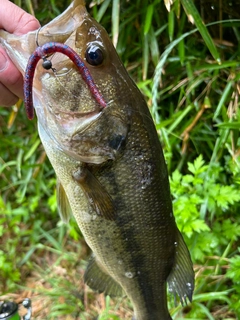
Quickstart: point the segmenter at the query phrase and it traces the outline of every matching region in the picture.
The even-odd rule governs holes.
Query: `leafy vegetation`
[[[163,1],[137,0],[133,2],[122,0],[98,0],[87,3],[90,12],[109,32],[123,62],[145,96],[152,114],[163,145],[169,171],[174,210],[177,223],[190,249],[196,272],[196,286],[193,303],[186,307],[175,306],[170,296],[169,305],[173,319],[240,319],[240,253],[240,195],[239,191],[240,177],[240,146],[239,131],[240,123],[239,100],[240,89],[239,84],[240,28],[239,1],[222,1],[220,6],[218,1],[195,1],[187,0]],[[19,301],[28,294],[33,300],[35,319],[91,319],[100,313],[100,319],[131,319],[131,306],[128,300],[112,300],[96,295],[82,283],[82,276],[89,251],[75,222],[65,225],[59,219],[56,206],[54,173],[46,157],[36,132],[36,122],[29,122],[22,108],[15,106],[11,110],[0,108],[1,151],[0,164],[0,290],[2,296]],[[36,15],[43,25],[67,7],[70,1],[27,1],[23,3],[16,0],[17,4]]]

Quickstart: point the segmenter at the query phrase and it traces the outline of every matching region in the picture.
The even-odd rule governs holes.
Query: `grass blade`
[[[154,8],[153,4],[152,4],[147,7],[147,11],[144,27],[144,35],[146,35],[148,33],[152,23],[153,10]]]
[[[178,38],[173,41],[167,46],[165,50],[160,57],[158,64],[155,70],[154,79],[153,77],[152,98],[152,104],[153,102],[152,110],[152,114],[157,124],[160,122],[160,116],[158,112],[158,103],[159,95],[160,95],[158,91],[159,84],[161,80],[163,69],[169,55],[175,46],[176,46],[185,38],[195,33],[195,32],[199,30],[197,28],[195,29],[190,31],[183,34]],[[221,23],[229,23],[229,20],[221,20],[223,21],[212,22],[214,23],[210,23],[206,26],[209,26]],[[239,20],[234,20],[234,22],[239,22]]]
[[[232,88],[232,81],[228,82],[224,90],[222,95],[215,112],[213,118],[213,120],[216,120],[219,115],[224,104]]]
[[[97,12],[95,19],[99,22],[100,22],[103,17],[104,16],[109,5],[111,1],[112,0],[105,0],[102,4],[98,11]]]
[[[175,16],[174,11],[170,11],[168,15],[168,32],[170,41],[174,40],[173,39],[174,32],[175,20]]]
[[[198,30],[202,36],[204,41],[206,44],[214,59],[215,59],[220,65],[221,61],[218,50],[217,49],[207,29],[201,18],[201,17],[192,0],[181,0],[181,2],[188,17],[191,22],[195,24]]]
[[[114,46],[116,47],[117,45],[119,33],[119,25],[120,7],[120,1],[118,0],[113,0],[112,9],[112,38]]]

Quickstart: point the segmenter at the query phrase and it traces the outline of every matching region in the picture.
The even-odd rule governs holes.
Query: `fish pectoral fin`
[[[121,296],[123,295],[123,291],[120,285],[105,271],[104,271],[99,262],[98,263],[93,255],[92,257],[91,257],[84,275],[84,282],[92,289],[100,293],[105,293],[105,294],[113,297],[116,296]]]
[[[57,184],[56,188],[57,196],[57,203],[59,214],[64,223],[68,223],[70,218],[72,214],[72,210],[71,209],[70,204],[65,191],[59,179],[57,179]]]
[[[111,197],[102,185],[94,175],[85,167],[82,167],[73,173],[73,177],[75,181],[79,184],[88,200],[90,205],[91,205],[98,215],[108,220],[114,220],[115,216],[115,209],[113,203],[113,201]]]
[[[179,297],[182,305],[187,304],[187,297],[191,303],[192,299],[192,296],[194,288],[194,274],[193,265],[191,259],[190,254],[181,234],[177,228],[177,233],[175,255],[175,260],[173,268],[167,280],[170,292],[174,294],[175,302],[176,300],[176,293]]]

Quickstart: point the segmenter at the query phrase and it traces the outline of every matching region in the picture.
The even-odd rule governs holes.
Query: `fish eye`
[[[98,46],[94,44],[94,45],[89,46],[86,51],[85,55],[87,62],[91,65],[96,66],[101,65],[104,59],[104,55],[102,49]]]

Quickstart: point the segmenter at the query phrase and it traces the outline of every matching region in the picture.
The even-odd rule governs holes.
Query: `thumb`
[[[1,0],[0,21],[0,29],[4,29],[10,33],[13,33],[18,35],[27,33],[27,32],[38,29],[40,26],[40,24],[37,19],[33,16],[29,14],[11,2],[7,0]]]

